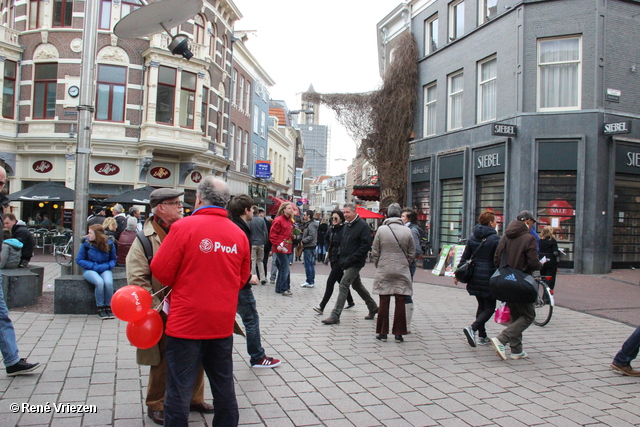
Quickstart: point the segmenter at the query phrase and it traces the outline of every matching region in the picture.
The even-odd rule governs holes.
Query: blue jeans
[[[247,346],[247,350],[250,356],[250,361],[251,365],[260,362],[265,355],[264,349],[261,345],[260,329],[259,324],[259,315],[256,307],[256,303],[251,287],[240,289],[239,294],[237,312],[241,317],[245,327]]]
[[[98,307],[105,306],[110,306],[112,296],[114,292],[112,271],[108,270],[101,273],[91,270],[85,270],[83,276],[87,281],[95,286],[95,292],[96,304]]]
[[[315,249],[308,248],[310,249],[305,248],[303,251],[304,259],[304,264],[306,276],[306,282],[309,284],[314,284],[315,278]]]
[[[208,378],[213,396],[214,412],[213,425],[217,427],[237,427],[239,420],[239,414],[234,385],[232,353],[233,349],[233,336],[219,339],[201,340],[184,339],[167,336],[165,356],[167,363],[166,392],[164,405],[165,427],[172,426],[183,427],[188,425],[190,406],[195,381],[201,364]]]
[[[275,253],[278,271],[278,273],[275,292],[280,293],[290,290],[290,269],[289,262],[290,254],[282,253]]]
[[[633,361],[637,356],[639,352],[640,348],[640,325],[629,337],[624,343],[621,349],[614,358],[614,362],[624,366],[630,366],[631,361]]]
[[[326,248],[324,244],[321,245],[319,244],[316,249],[318,255],[325,255],[326,253]]]
[[[4,298],[2,284],[2,277],[0,274],[0,348],[3,358],[4,365],[7,367],[11,366],[19,362],[18,348],[16,340],[14,328],[11,319],[10,321],[8,310]]]

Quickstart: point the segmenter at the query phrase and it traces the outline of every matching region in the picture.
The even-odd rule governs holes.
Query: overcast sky
[[[338,93],[365,92],[378,89],[381,82],[378,66],[376,25],[402,1],[398,0],[330,0],[316,1],[294,0],[233,0],[244,17],[234,25],[236,30],[256,30],[256,34],[246,42],[246,46],[276,84],[271,89],[271,99],[284,99],[291,110],[300,109],[300,95],[312,84],[318,93]],[[320,123],[331,126],[331,152],[329,166],[331,174],[343,173],[355,154],[355,143],[335,120],[332,111],[325,109],[320,113]],[[334,161],[338,158],[344,158],[349,161]]]

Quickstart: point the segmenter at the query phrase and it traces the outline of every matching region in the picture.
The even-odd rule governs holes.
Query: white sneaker
[[[528,358],[528,355],[524,350],[520,353],[512,353],[510,357],[515,360],[521,359]]]
[[[310,285],[306,282],[304,282],[304,283],[300,285],[300,286],[304,288],[304,287],[308,287]]]
[[[491,338],[491,342],[495,350],[497,355],[503,360],[506,360],[506,356],[505,349],[504,345],[496,338],[494,337],[495,338]]]

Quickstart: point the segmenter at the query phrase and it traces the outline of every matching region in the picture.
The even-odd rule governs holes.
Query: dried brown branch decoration
[[[418,75],[417,68],[417,47],[411,32],[407,31],[398,37],[393,54],[393,61],[387,68],[381,88],[376,91],[366,93],[336,94],[305,93],[302,97],[304,101],[324,104],[335,112],[338,121],[342,124],[353,139],[360,142],[357,147],[361,153],[378,171],[381,194],[385,195],[381,204],[384,208],[395,201],[404,206],[406,198],[408,155],[408,142],[411,136],[417,92]]]

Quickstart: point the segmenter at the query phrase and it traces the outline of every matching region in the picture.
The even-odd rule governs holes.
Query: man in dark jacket
[[[343,212],[346,220],[340,250],[339,265],[343,268],[344,273],[339,286],[339,294],[334,308],[330,316],[322,321],[325,324],[340,324],[340,316],[345,304],[350,286],[358,293],[365,302],[369,310],[369,314],[364,318],[367,320],[373,320],[378,310],[378,306],[362,283],[359,274],[360,270],[364,267],[368,253],[371,247],[371,232],[365,221],[356,213],[356,206],[352,203],[348,203],[344,205]]]
[[[268,240],[268,231],[266,223],[262,217],[258,215],[258,208],[254,205],[252,208],[252,217],[248,222],[248,226],[250,230],[250,239],[252,255],[251,260],[251,268],[252,274],[257,271],[261,284],[265,285],[267,280],[266,273],[266,268],[264,262],[264,253],[265,245]]]
[[[314,218],[314,210],[307,210],[304,215],[304,220],[305,220],[302,240],[304,259],[304,264],[306,277],[306,281],[300,286],[302,287],[314,288],[315,283],[315,255],[317,240],[318,223]]]
[[[105,210],[106,208],[102,206],[94,206],[93,209],[93,214],[87,218],[87,227],[91,225],[98,224],[102,225],[106,218],[105,214]]]
[[[3,227],[11,231],[12,237],[20,241],[23,245],[19,267],[27,267],[33,255],[33,237],[31,233],[24,222],[17,219],[13,213],[6,213],[4,216]]]
[[[494,265],[498,267],[507,265],[513,268],[525,271],[531,274],[535,271],[541,269],[542,265],[538,258],[538,247],[535,237],[531,235],[527,221],[535,220],[530,213],[520,216],[509,224],[497,247],[494,257]],[[531,324],[535,317],[534,303],[507,303],[511,314],[511,323],[499,336],[490,339],[499,357],[506,361],[505,344],[509,343],[511,350],[511,359],[519,359],[528,357],[527,353],[522,349],[522,334]]]
[[[257,310],[255,298],[252,289],[252,284],[257,284],[257,276],[250,274],[244,287],[239,291],[238,298],[237,312],[241,317],[246,331],[247,349],[250,356],[250,363],[253,368],[272,368],[278,366],[281,362],[277,359],[271,357],[267,357],[261,343],[259,320],[259,315]],[[251,230],[248,223],[252,222],[253,216],[253,212],[252,208],[253,202],[252,198],[244,194],[234,196],[227,206],[231,219],[246,235],[250,243],[251,241]]]

